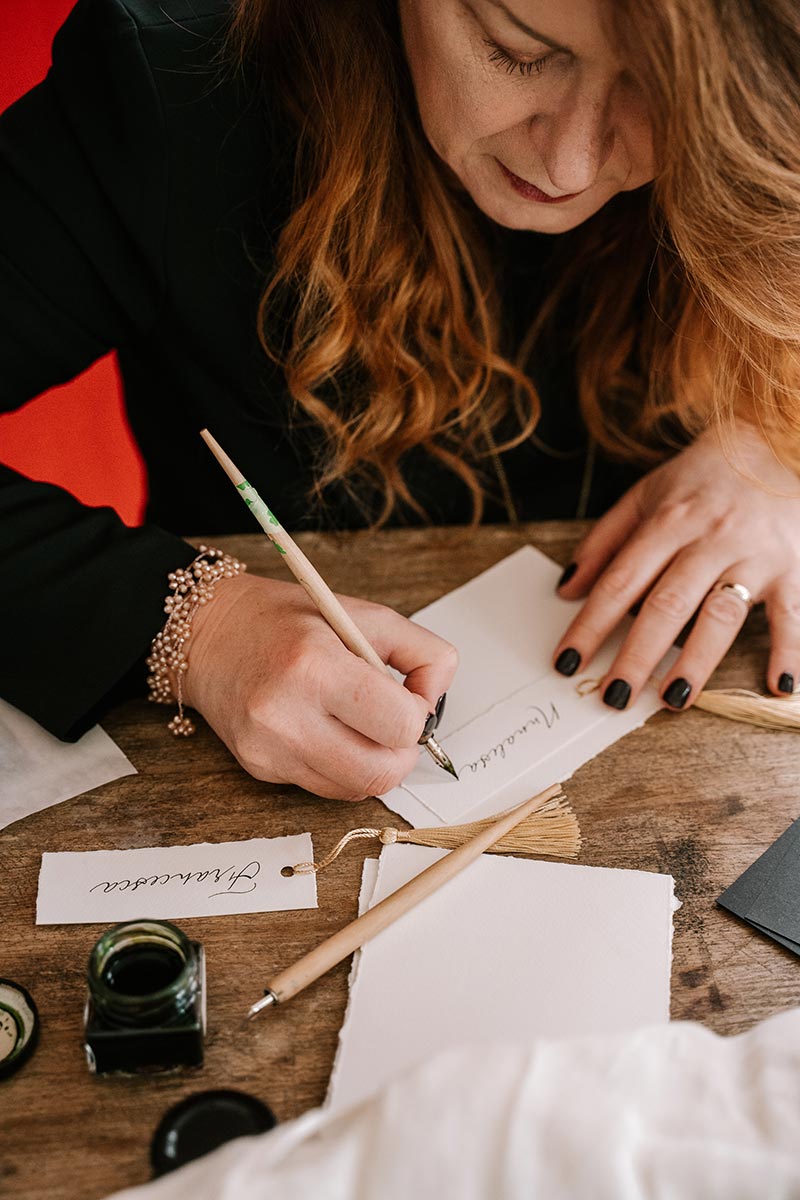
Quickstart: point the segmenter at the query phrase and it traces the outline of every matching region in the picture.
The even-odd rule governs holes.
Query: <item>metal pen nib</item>
[[[263,997],[249,1008],[246,1018],[247,1021],[251,1020],[266,1008],[277,1004],[278,1000],[273,992],[267,989]]]
[[[457,772],[450,758],[431,734],[422,740],[421,743],[439,766],[457,780],[459,779]]]

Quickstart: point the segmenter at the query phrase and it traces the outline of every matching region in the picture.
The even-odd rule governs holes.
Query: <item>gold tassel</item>
[[[489,848],[488,852],[576,858],[582,845],[578,821],[563,792],[546,801],[523,821]],[[389,827],[383,829],[363,828],[349,831],[319,863],[302,863],[283,869],[283,875],[319,873],[334,861],[349,842],[360,839],[377,839],[384,845],[400,842],[450,849],[461,845],[497,820],[497,814],[484,820],[456,826],[442,826],[434,828],[401,830]]]
[[[715,715],[772,729],[800,731],[800,692],[786,699],[760,694],[744,689],[730,689],[708,690],[701,692],[695,701],[695,706]]]
[[[694,706],[710,713],[732,720],[749,723],[765,728],[785,730],[800,730],[800,690],[785,698],[761,694],[745,689],[733,688],[701,691],[694,702]],[[602,686],[602,679],[585,679],[576,683],[576,691],[582,696],[591,694]]]

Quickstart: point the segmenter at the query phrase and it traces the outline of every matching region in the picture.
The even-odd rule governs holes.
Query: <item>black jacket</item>
[[[222,50],[228,7],[226,0],[81,0],[56,39],[49,77],[0,118],[0,410],[11,410],[53,385],[70,379],[111,348],[118,350],[130,422],[150,476],[146,525],[128,530],[110,510],[84,508],[60,488],[31,481],[0,465],[0,630],[0,694],[62,738],[76,738],[122,688],[144,686],[143,657],[162,622],[167,571],[187,563],[195,553],[179,535],[255,530],[245,509],[197,435],[207,424],[290,529],[363,526],[365,515],[339,492],[317,513],[306,502],[315,442],[311,431],[289,427],[289,405],[282,378],[257,345],[255,314],[277,234],[289,211],[292,147],[282,118],[226,62]],[[563,361],[543,364],[538,379],[545,407],[539,434],[551,445],[576,452],[568,459],[552,457],[528,444],[503,459],[520,515],[525,519],[575,516],[585,444],[566,352]],[[508,235],[504,293],[509,323],[525,317],[540,284],[549,239],[530,234]],[[414,491],[438,524],[463,523],[471,514],[463,485],[421,453],[410,454],[405,469]],[[603,509],[632,478],[604,465],[595,480],[590,511]],[[490,501],[485,520],[504,520],[502,506]]]

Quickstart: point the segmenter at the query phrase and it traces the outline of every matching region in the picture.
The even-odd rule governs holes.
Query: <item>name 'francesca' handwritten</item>
[[[135,879],[107,880],[96,883],[88,889],[90,894],[101,889],[103,895],[112,892],[135,892],[141,888],[163,888],[175,881],[179,881],[178,886],[185,887],[189,885],[205,885],[210,882],[211,886],[220,889],[208,893],[209,898],[221,895],[243,895],[254,891],[257,885],[256,878],[262,866],[259,861],[251,861],[242,867],[230,866],[225,868],[213,867],[200,870],[159,874],[139,877]],[[227,887],[222,886],[227,878]]]
[[[543,708],[538,705],[530,705],[527,709],[532,715],[516,728],[489,749],[480,755],[473,761],[462,764],[458,769],[460,775],[463,771],[476,774],[486,769],[499,760],[506,760],[507,752],[534,729],[538,726],[548,732],[561,718],[555,704],[551,702],[547,707]]]
[[[309,832],[289,836],[167,846],[145,846],[129,849],[42,853],[37,902],[37,924],[53,924],[217,916],[241,913],[270,912],[317,907],[315,877],[311,876],[284,877],[280,872],[289,864],[314,860],[314,849]]]

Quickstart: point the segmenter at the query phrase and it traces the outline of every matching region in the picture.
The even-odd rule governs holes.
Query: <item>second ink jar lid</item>
[[[32,998],[25,988],[11,980],[0,977],[0,1079],[10,1076],[30,1057],[38,1041],[39,1029],[38,1011]]]
[[[248,1094],[234,1090],[212,1090],[189,1096],[168,1110],[162,1119],[154,1135],[151,1147],[151,1158],[154,1174],[160,1176],[215,1149],[224,1143],[238,1137],[266,1132],[275,1126],[276,1120],[272,1112],[262,1101]]]

